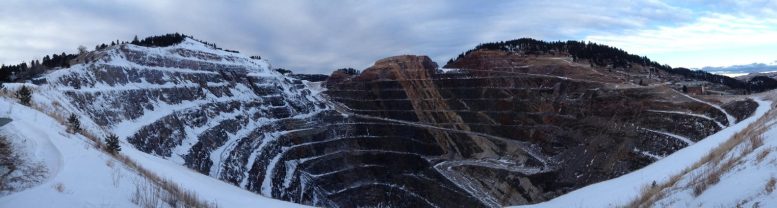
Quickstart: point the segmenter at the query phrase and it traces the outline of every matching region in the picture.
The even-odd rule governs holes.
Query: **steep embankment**
[[[146,47],[124,44],[113,46],[79,56],[72,67],[54,71],[37,82],[46,82],[35,88],[33,101],[38,106],[63,115],[71,113],[78,115],[86,131],[100,138],[111,132],[119,135],[127,155],[133,159],[146,162],[150,154],[169,159],[167,163],[150,162],[149,166],[158,167],[155,171],[166,177],[168,172],[194,173],[185,168],[171,168],[168,164],[177,164],[259,193],[265,178],[272,178],[273,174],[264,172],[274,155],[281,147],[270,145],[277,136],[305,125],[325,107],[312,97],[301,81],[289,79],[270,69],[267,62],[216,49],[188,38],[179,44],[167,47]],[[238,194],[220,200],[241,200],[236,196],[255,197],[250,195]],[[215,198],[224,195],[205,190]],[[179,178],[192,178],[179,175],[168,175]]]

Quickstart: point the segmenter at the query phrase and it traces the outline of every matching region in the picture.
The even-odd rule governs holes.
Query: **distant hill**
[[[759,92],[775,88],[764,89],[761,85],[755,86],[750,84],[746,81],[739,80],[731,77],[715,74],[702,70],[693,70],[685,68],[673,68],[668,65],[663,65],[644,56],[640,56],[629,53],[621,49],[596,43],[576,41],[559,41],[549,42],[527,38],[522,38],[513,40],[488,43],[481,44],[473,49],[461,54],[448,62],[447,67],[467,54],[479,50],[497,50],[520,53],[528,55],[540,55],[545,54],[564,55],[571,56],[574,62],[582,59],[588,61],[591,66],[596,66],[617,69],[627,69],[638,65],[680,76],[691,79],[724,85],[734,89]]]

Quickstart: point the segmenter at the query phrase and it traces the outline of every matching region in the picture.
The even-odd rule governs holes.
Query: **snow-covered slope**
[[[681,173],[701,160],[717,147],[729,140],[735,135],[747,129],[759,119],[763,117],[773,109],[771,100],[756,99],[759,105],[753,116],[720,131],[692,145],[678,151],[641,169],[616,178],[591,185],[571,192],[546,202],[522,207],[620,207],[628,204],[640,197],[646,187],[656,186],[671,180],[673,176]],[[731,207],[736,204],[736,200],[730,200],[742,195],[749,195],[763,197],[769,197],[765,195],[758,195],[751,193],[757,189],[763,190],[763,185],[775,171],[756,171],[759,169],[770,168],[766,165],[751,165],[750,170],[734,171],[743,173],[729,179],[721,177],[721,184],[730,184],[730,188],[721,188],[702,198],[696,198],[687,196],[688,187],[679,186],[671,192],[679,192],[679,195],[672,196],[659,202],[660,207],[719,207],[718,205],[725,207]],[[763,184],[756,187],[748,186],[744,189],[752,190],[748,192],[741,192],[743,186],[737,185],[736,177],[752,177],[747,174],[753,174],[753,178],[745,182],[757,181]],[[764,134],[767,142],[770,138],[777,139],[777,130],[773,130]],[[690,177],[697,173],[692,172],[686,175]],[[722,201],[735,202],[733,203],[719,203]],[[711,199],[710,203],[700,203]],[[734,194],[726,195],[733,192],[738,192]],[[773,141],[766,144],[774,144]]]
[[[772,109],[760,119],[749,126],[743,131],[723,145],[718,146],[718,151],[712,151],[714,156],[707,160],[700,160],[694,167],[674,176],[673,183],[663,184],[664,186],[651,191],[652,195],[646,195],[641,198],[639,206],[672,207],[777,207],[777,195],[774,191],[777,184],[777,155],[773,154],[777,147],[777,110]]]
[[[239,54],[216,49],[198,41],[188,38],[181,43],[166,47],[146,47],[127,44],[118,45],[81,55],[70,68],[56,70],[42,77],[44,84],[34,85],[28,84],[33,90],[33,106],[63,117],[73,113],[78,116],[86,133],[102,139],[111,132],[119,135],[124,155],[164,178],[176,178],[184,188],[191,189],[208,200],[231,207],[243,207],[268,199],[256,194],[263,186],[274,187],[270,184],[261,185],[266,178],[273,178],[272,172],[265,176],[264,171],[275,155],[259,155],[261,148],[280,149],[266,144],[305,123],[326,108],[306,89],[304,82],[286,77],[271,69],[269,63]],[[8,92],[14,92],[19,86],[7,84]],[[134,187],[128,186],[130,190],[121,193],[131,193]],[[226,189],[214,188],[231,184]],[[38,137],[20,134],[19,137]],[[272,154],[278,152],[268,151],[263,153]]]
[[[58,121],[39,111],[16,103],[16,101],[0,97],[0,116],[13,118],[13,121],[0,129],[0,134],[13,141],[31,162],[42,162],[47,169],[46,179],[30,188],[0,198],[0,207],[137,207],[132,198],[138,198],[138,190],[153,189],[155,185],[149,182],[135,170],[94,147],[92,141],[79,134],[69,134]],[[248,207],[257,205],[271,207],[297,207],[301,205],[263,197],[195,172],[160,158],[151,156],[126,146],[123,152],[133,158],[144,167],[196,194],[204,200],[212,202],[221,207]],[[165,207],[164,203],[158,205]]]
[[[47,97],[52,102],[42,104],[81,115],[88,129],[98,134],[112,132],[139,150],[169,159],[176,163],[243,187],[251,186],[256,188],[268,185],[252,185],[257,182],[261,184],[261,179],[248,179],[250,170],[259,156],[270,157],[275,155],[259,155],[255,150],[264,148],[267,143],[295,127],[288,127],[296,122],[303,123],[326,108],[313,97],[301,81],[288,78],[271,69],[266,61],[252,59],[243,55],[215,49],[188,37],[182,43],[168,47],[145,47],[128,44],[114,46],[80,57],[82,63],[67,69],[59,70],[44,77],[48,82],[41,91],[41,96]]]

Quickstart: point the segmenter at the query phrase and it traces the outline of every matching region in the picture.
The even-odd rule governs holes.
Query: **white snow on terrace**
[[[140,151],[133,148],[125,148],[129,150],[122,150],[124,154],[135,160],[140,164],[156,173],[164,178],[167,178],[177,183],[186,189],[192,190],[196,193],[203,199],[215,202],[221,207],[307,207],[307,206],[265,197],[200,173],[183,166],[179,165],[172,161],[163,159]]]
[[[702,103],[706,104],[717,109],[726,115],[729,125],[727,126],[730,126],[738,122],[735,117],[734,117],[730,114],[724,109],[718,105],[699,99],[684,93],[679,92],[675,90],[674,89],[675,92],[692,100]]]
[[[655,133],[666,135],[672,137],[681,141],[689,145],[692,145],[696,143],[690,139],[686,137],[671,133],[663,131],[654,130],[645,128],[639,128],[641,129]]]
[[[75,89],[71,87],[60,87],[61,90],[66,91],[88,92],[93,93],[97,92],[118,91],[138,90],[143,89],[165,89],[195,87],[200,87],[200,84],[190,83],[183,83],[175,84],[170,82],[163,84],[153,84],[149,83],[143,79],[141,83],[129,83],[126,85],[120,85],[110,86],[103,83],[99,83],[92,87],[83,87],[79,89]],[[227,86],[227,83],[207,83],[207,87],[214,87]]]
[[[304,143],[289,147],[284,147],[281,152],[275,155],[266,166],[265,174],[261,188],[261,193],[266,196],[272,196],[273,189],[274,185],[272,179],[276,171],[275,170],[281,158],[285,155],[287,151],[297,146],[305,145],[310,143]],[[295,129],[295,130],[265,133],[263,136],[264,138],[261,142],[256,151],[265,152],[265,148],[272,142],[276,142],[279,137],[293,132],[308,130],[309,129]],[[294,176],[294,171],[289,172],[287,171],[284,180],[284,186],[287,187],[290,182],[285,181],[291,181],[290,177]],[[315,111],[310,113],[306,114],[295,115],[293,118],[301,119],[313,116],[320,111]],[[286,164],[287,166],[287,170],[293,170],[288,165],[294,165],[294,169],[296,169],[296,164]],[[255,160],[255,155],[252,154],[252,156]],[[244,180],[241,184],[246,182]]]
[[[322,86],[323,82],[311,82],[304,80],[303,81],[304,85],[305,83],[306,88],[310,90],[311,92],[311,96],[318,97],[320,97],[320,94],[328,89]]]
[[[355,113],[354,110],[345,105],[329,99],[324,99],[332,109],[340,113],[345,117],[352,116],[370,119],[380,120],[412,126],[416,126],[425,128],[436,129],[478,136],[499,141],[513,143],[520,147],[527,154],[536,159],[543,164],[542,170],[545,172],[550,171],[555,168],[555,162],[550,158],[539,151],[532,145],[514,140],[482,133],[464,130],[446,128],[434,125],[426,124],[419,122],[413,122],[402,120],[366,115]]]
[[[70,75],[79,75],[79,77],[89,77],[87,73],[91,73],[88,68],[93,64],[98,68],[105,65],[115,66],[119,66],[127,69],[131,69],[141,71],[149,70],[166,72],[171,73],[194,74],[218,74],[218,72],[188,69],[184,68],[165,67],[157,66],[151,66],[141,65],[137,63],[128,61],[122,58],[115,57],[109,62],[102,62],[87,64],[80,64],[74,65],[69,68],[53,70],[47,73],[44,77],[48,80],[50,84],[61,85],[61,83],[57,83],[56,80],[63,76]],[[70,86],[57,86],[60,87],[67,87],[65,89]]]
[[[238,53],[234,53],[215,49],[191,38],[187,38],[179,44],[165,47],[147,47],[130,44],[126,44],[117,46],[112,46],[102,51],[92,52],[99,54],[107,54],[111,60],[108,61],[101,59],[95,62],[84,64],[83,63],[74,65],[69,68],[54,70],[45,75],[45,78],[51,82],[58,79],[63,76],[76,73],[85,77],[86,73],[90,73],[87,67],[93,67],[100,68],[101,65],[119,66],[127,69],[148,70],[154,70],[172,73],[185,73],[218,74],[217,72],[182,68],[155,66],[148,66],[129,61],[125,58],[123,53],[118,48],[125,46],[132,51],[136,51],[148,56],[164,57],[165,59],[180,60],[186,60],[224,65],[245,67],[250,70],[249,76],[266,77],[279,77],[281,74],[271,69],[271,65],[267,61],[252,59],[245,55]],[[191,57],[183,56],[176,52],[178,50],[185,50],[218,57],[216,60],[203,60],[196,57]],[[232,61],[226,59],[229,57]]]
[[[249,135],[253,131],[258,127],[271,122],[271,119],[264,118],[260,118],[257,120],[248,120],[250,122],[233,134],[228,132],[227,135],[228,140],[224,142],[224,144],[212,151],[209,156],[212,163],[210,168],[209,175],[215,177],[219,177],[220,175],[221,169],[223,169],[223,162],[233,151],[237,146],[238,142]],[[270,138],[263,138],[264,141]]]
[[[513,161],[507,160],[485,159],[476,159],[474,160],[467,160],[447,161],[436,164],[434,167],[437,171],[450,180],[454,182],[455,185],[471,195],[476,197],[479,201],[492,207],[498,207],[499,205],[498,199],[493,197],[480,182],[471,180],[468,176],[452,169],[453,167],[460,166],[477,166],[503,170],[531,175],[543,172],[543,169],[535,167],[527,167],[522,164],[517,164]]]
[[[720,128],[725,128],[726,126],[714,119],[708,116],[701,114],[697,114],[681,111],[675,111],[655,110],[647,110],[645,111],[652,112],[663,113],[674,114],[678,114],[696,117],[705,119],[710,120],[717,124]]]
[[[181,49],[194,51],[206,54],[216,55],[220,58],[217,60],[207,60],[207,62],[228,65],[250,66],[253,65],[258,67],[251,67],[257,70],[253,72],[266,75],[269,74],[280,74],[270,69],[270,64],[264,60],[256,60],[242,54],[224,51],[213,48],[198,41],[190,38],[186,38],[181,43],[166,47],[147,47],[128,44],[127,45],[130,50],[141,51],[148,55],[154,56],[159,56],[168,58],[173,57],[181,59],[196,61],[205,61],[194,57],[186,57],[174,52],[176,50]],[[236,62],[229,61],[227,58],[233,58]]]
[[[647,151],[639,150],[641,149],[634,148],[633,151],[641,154],[648,157],[652,158],[656,160],[659,160],[665,157],[662,156],[653,154]]]
[[[739,132],[765,114],[771,107],[772,102],[757,98],[753,100],[760,104],[752,116],[742,121],[720,131],[692,145],[677,151],[670,155],[643,168],[619,177],[587,186],[558,197],[546,202],[532,205],[516,206],[517,207],[580,207],[585,208],[590,207],[594,208],[605,207],[617,207],[622,206],[634,199],[639,195],[643,187],[649,186],[654,181],[661,183],[668,180],[672,176],[681,172],[695,163],[700,160],[712,150],[732,137],[735,133]]]
[[[208,117],[208,125],[204,125],[200,127],[193,128],[189,126],[185,126],[185,134],[187,135],[181,142],[181,144],[173,148],[171,157],[169,159],[181,165],[185,163],[183,156],[189,152],[192,147],[198,142],[199,135],[204,132],[208,129],[213,127],[209,126],[215,123],[217,124],[229,119],[234,119],[240,115],[250,115],[250,113],[247,113],[241,108],[233,111],[220,113],[214,116]]]
[[[145,110],[142,117],[131,120],[126,120],[114,125],[113,132],[118,136],[122,138],[126,138],[133,135],[143,127],[152,123],[164,117],[172,114],[176,112],[200,106],[205,104],[222,102],[237,101],[253,99],[262,99],[255,96],[248,88],[243,85],[236,85],[236,87],[230,89],[230,91],[234,96],[229,97],[227,96],[217,97],[208,91],[205,99],[190,101],[183,101],[177,104],[170,104],[163,102],[155,102],[154,106],[154,110]]]

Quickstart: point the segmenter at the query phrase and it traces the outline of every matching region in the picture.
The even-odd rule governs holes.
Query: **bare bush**
[[[767,194],[769,194],[773,192],[777,183],[777,179],[776,179],[773,177],[771,177],[769,181],[767,183],[765,187],[765,190]]]
[[[65,191],[65,188],[63,184],[62,183],[58,183],[54,185],[53,188],[59,192],[62,193]]]
[[[728,159],[720,165],[716,167],[709,167],[701,174],[697,175],[692,182],[693,186],[693,192],[695,196],[699,196],[710,186],[718,183],[722,174],[730,170],[736,163],[737,159]]]
[[[160,204],[161,200],[159,198],[160,192],[161,190],[157,187],[145,180],[136,182],[136,188],[131,197],[131,202],[141,207],[146,208],[152,208],[161,207]]]
[[[750,151],[752,151],[756,149],[764,144],[764,140],[762,135],[758,135],[750,138]]]
[[[118,187],[123,177],[123,175],[120,168],[116,167],[115,167],[111,164],[114,164],[111,162],[109,166],[109,168],[110,166],[112,171],[111,174],[112,177],[111,177],[114,187]]]

